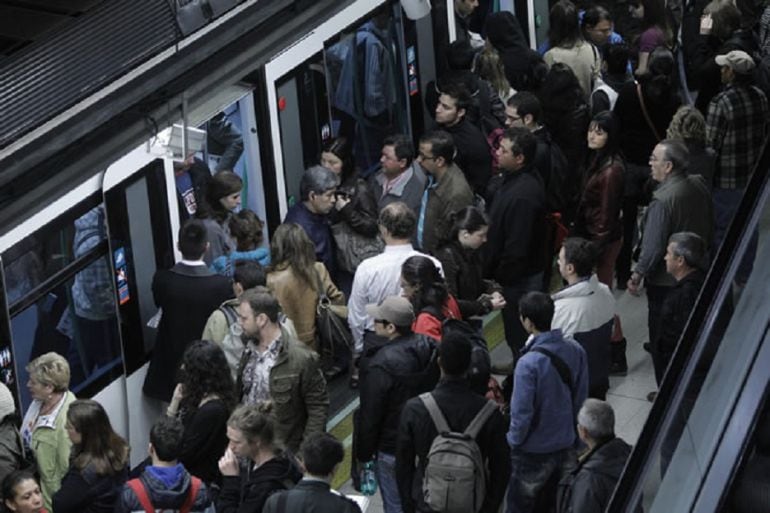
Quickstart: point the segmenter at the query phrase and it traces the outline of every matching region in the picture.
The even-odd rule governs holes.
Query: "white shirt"
[[[357,268],[354,278],[348,306],[348,320],[354,340],[356,352],[361,352],[363,348],[363,337],[366,330],[374,331],[374,320],[366,314],[365,306],[369,304],[377,304],[386,297],[401,294],[400,278],[402,265],[409,257],[417,255],[425,256],[431,259],[443,274],[443,269],[440,262],[432,256],[426,255],[414,249],[410,243],[401,245],[386,245],[383,252],[379,255],[364,260]]]

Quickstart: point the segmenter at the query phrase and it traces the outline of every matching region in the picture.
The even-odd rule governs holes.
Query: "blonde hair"
[[[31,361],[26,367],[27,372],[29,372],[31,378],[43,385],[48,385],[52,386],[55,392],[67,392],[70,382],[70,367],[66,359],[58,353],[52,352],[48,352]]]
[[[505,74],[505,70],[500,56],[496,50],[492,48],[485,48],[478,56],[476,63],[476,71],[481,78],[487,80],[493,87],[497,91],[499,96],[503,97],[507,96],[511,88],[511,86]]]
[[[669,139],[674,139],[682,141],[693,140],[705,144],[706,138],[706,123],[704,117],[700,111],[692,106],[686,105],[679,108],[673,117],[667,129],[666,136]]]

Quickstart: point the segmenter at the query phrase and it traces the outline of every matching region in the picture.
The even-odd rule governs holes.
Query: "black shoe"
[[[625,337],[619,342],[610,343],[610,354],[611,360],[609,372],[610,375],[619,376],[626,376],[628,369],[626,357],[625,353],[627,344]]]
[[[626,376],[628,371],[627,364],[624,362],[612,362],[610,366],[609,373],[612,376]]]

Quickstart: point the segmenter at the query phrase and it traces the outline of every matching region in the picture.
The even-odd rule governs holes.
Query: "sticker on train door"
[[[125,255],[125,249],[121,247],[114,251],[114,264],[116,276],[116,284],[119,300],[119,304],[122,305],[126,303],[130,300],[129,289],[127,277],[127,265]]]

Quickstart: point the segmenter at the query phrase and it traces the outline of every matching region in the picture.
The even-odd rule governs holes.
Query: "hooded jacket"
[[[399,337],[380,346],[371,348],[362,361],[360,380],[360,430],[357,434],[357,457],[359,461],[370,461],[378,451],[395,455],[398,432],[398,427],[402,409],[407,400],[431,389],[438,383],[439,373],[435,357],[436,343],[427,336],[414,334]]]
[[[150,501],[157,510],[177,510],[183,505],[189,495],[192,481],[191,476],[185,469],[183,465],[179,464],[162,473],[168,476],[164,479],[152,466],[146,468],[139,478],[147,491]],[[133,490],[127,484],[123,489],[115,508],[115,513],[139,513],[145,511]],[[203,512],[211,502],[209,491],[202,482],[193,502],[191,512]]]
[[[537,89],[539,81],[537,76],[542,73],[543,77],[547,69],[545,63],[537,52],[529,48],[521,27],[517,19],[512,13],[505,11],[488,14],[486,22],[486,36],[500,55],[505,69],[506,77],[513,88],[518,91],[532,90]]]
[[[251,462],[247,468],[241,467],[240,476],[227,476],[223,478],[223,486],[216,504],[216,513],[260,513],[268,497],[277,491],[288,489],[298,482],[302,476],[292,460],[283,455],[279,455],[253,470]]]
[[[558,513],[591,513],[604,511],[610,499],[631,451],[631,446],[619,438],[615,438],[597,446],[580,461],[575,469],[561,481],[557,497]]]

